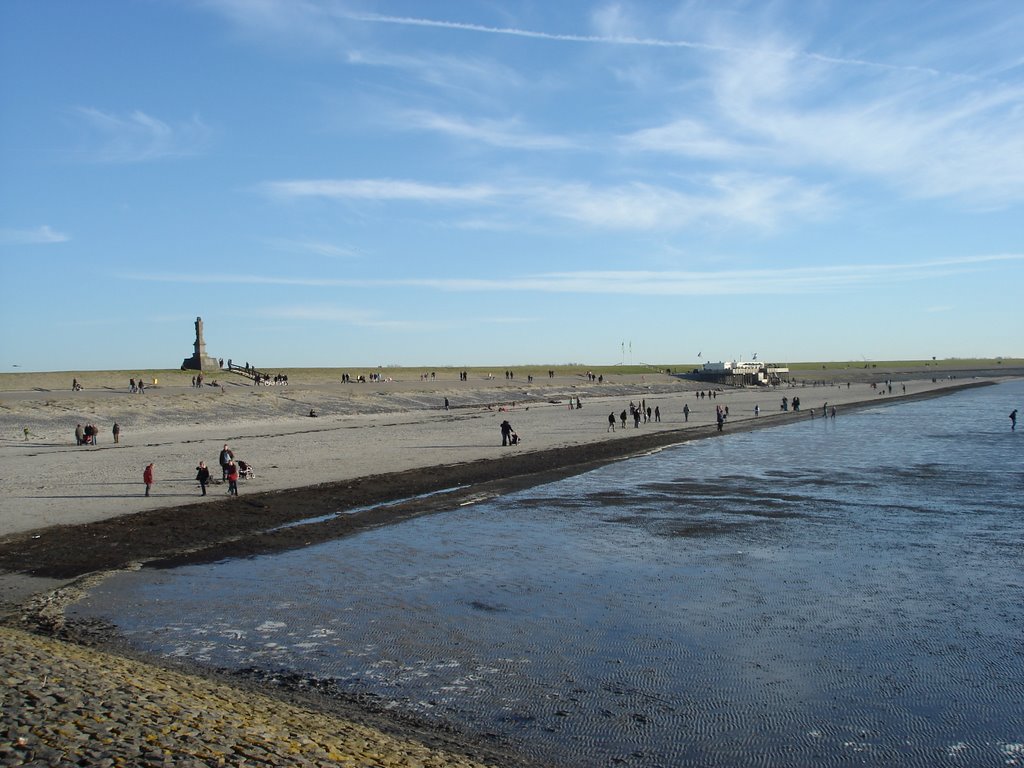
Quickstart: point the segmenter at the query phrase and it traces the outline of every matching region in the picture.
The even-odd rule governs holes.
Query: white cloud
[[[434,331],[450,327],[448,323],[431,319],[420,319],[408,320],[385,316],[380,311],[322,305],[304,306],[262,307],[259,314],[260,318],[276,318],[286,320],[310,321],[407,332]]]
[[[637,230],[675,230],[698,224],[740,223],[754,227],[772,229],[785,215],[816,216],[830,205],[824,188],[804,186],[792,179],[760,177],[743,174],[718,174],[694,180],[691,185],[698,191],[691,193],[639,182],[617,187],[597,188],[584,184],[548,186],[538,196],[538,208],[554,215],[584,223],[595,228]]]
[[[556,33],[513,27],[498,27],[464,22],[415,17],[390,16],[381,14],[339,12],[340,16],[361,22],[454,30],[472,33],[519,37],[559,42],[670,49],[687,49],[733,55],[745,55],[754,54],[786,60],[801,59],[849,67],[939,75],[944,73],[931,67],[875,61],[853,57],[833,56],[817,52],[767,46],[755,47],[743,45],[627,34],[608,33],[592,35],[569,33]],[[620,9],[614,6],[595,13],[592,20],[601,30],[622,29],[626,18]]]
[[[43,225],[32,229],[0,229],[0,244],[49,244],[66,242],[70,240],[69,235],[53,230],[49,225]]]
[[[288,199],[315,197],[337,200],[410,201],[425,203],[499,203],[533,217],[569,220],[597,229],[648,231],[681,229],[694,224],[715,224],[725,221],[771,230],[783,216],[817,216],[830,205],[826,191],[820,187],[802,185],[793,179],[754,176],[745,174],[716,174],[692,179],[686,183],[696,191],[685,193],[668,187],[638,182],[617,186],[600,187],[592,184],[538,180],[527,183],[511,181],[496,185],[433,185],[405,180],[382,179],[330,180],[299,180],[266,182],[261,187],[273,196]],[[471,219],[475,227],[485,226],[480,219]]]
[[[97,162],[110,163],[136,163],[170,157],[178,157],[196,154],[206,146],[211,135],[209,128],[197,117],[174,126],[138,110],[122,116],[87,107],[80,107],[75,112],[83,119],[95,138],[95,145],[85,150],[87,159]]]
[[[1024,87],[984,81],[958,82],[886,73],[866,81],[839,78],[830,67],[795,67],[789,62],[765,56],[732,57],[715,72],[713,90],[722,123],[718,130],[724,135],[753,137],[758,145],[773,151],[776,161],[794,167],[838,169],[854,177],[873,177],[916,198],[955,198],[977,207],[1009,205],[1024,200]],[[664,137],[669,133],[669,126],[662,126],[653,135]]]
[[[499,194],[497,189],[486,185],[453,186],[433,185],[407,180],[379,179],[364,179],[342,180],[321,179],[317,180],[299,180],[267,182],[262,185],[263,189],[274,196],[285,198],[317,197],[340,200],[351,199],[390,201],[450,202],[457,201],[485,201]]]
[[[341,246],[327,242],[307,240],[277,239],[269,241],[272,245],[290,251],[302,251],[330,258],[345,259],[359,258],[362,254],[357,249],[346,246]]]
[[[395,123],[401,127],[427,130],[496,147],[529,150],[555,150],[576,148],[576,144],[569,139],[561,136],[535,133],[524,128],[520,121],[512,119],[502,120],[479,119],[472,121],[421,110],[410,110],[400,114]]]
[[[684,118],[662,125],[639,130],[622,138],[622,147],[628,150],[639,150],[672,154],[702,159],[723,159],[732,160],[749,159],[766,153],[762,148],[727,137],[720,131],[713,130],[710,126],[694,119]]]
[[[193,284],[220,284],[229,281],[239,284],[302,286],[314,288],[416,287],[455,292],[526,292],[594,294],[696,296],[816,294],[831,292],[847,287],[879,285],[953,277],[1024,262],[1024,254],[1009,253],[949,258],[920,262],[704,271],[616,270],[544,273],[522,276],[509,275],[493,278],[443,278],[347,279],[201,274],[124,274],[123,279],[144,282],[163,282]],[[367,323],[376,321],[377,316],[346,308],[305,306],[289,309],[293,316]]]

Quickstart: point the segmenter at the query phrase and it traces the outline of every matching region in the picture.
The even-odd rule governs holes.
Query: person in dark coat
[[[199,482],[202,493],[201,495],[207,495],[206,489],[210,479],[210,474],[209,470],[203,461],[200,461],[197,470],[196,480]]]
[[[219,455],[219,463],[222,468],[222,480],[226,480],[228,475],[228,463],[234,458],[234,454],[229,448],[227,444],[224,444],[223,448]]]
[[[505,446],[509,444],[512,432],[512,426],[506,419],[501,423],[500,427],[502,438],[502,446]]]

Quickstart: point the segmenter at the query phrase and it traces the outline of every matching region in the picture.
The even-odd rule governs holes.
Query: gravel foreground
[[[335,766],[481,766],[485,763],[386,734],[379,730],[215,681],[153,666],[136,660],[7,627],[0,627],[0,654],[3,670],[1,765],[6,766]]]

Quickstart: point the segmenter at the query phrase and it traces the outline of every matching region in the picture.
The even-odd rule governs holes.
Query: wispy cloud
[[[93,135],[93,145],[84,150],[85,158],[94,162],[111,163],[133,163],[198,154],[205,148],[211,136],[211,131],[197,116],[174,126],[139,110],[123,115],[118,115],[89,107],[82,107],[75,110]]]
[[[0,228],[0,244],[18,244],[22,245],[39,244],[49,244],[66,242],[71,239],[68,235],[54,230],[49,225],[44,225],[29,229],[18,229]]]
[[[341,246],[327,242],[307,240],[275,239],[270,241],[271,245],[292,252],[305,252],[334,259],[349,259],[358,258],[362,255],[357,249],[346,246]]]
[[[549,185],[538,192],[536,201],[538,210],[601,229],[646,230],[677,230],[696,224],[713,225],[724,222],[771,229],[785,216],[817,216],[829,207],[829,197],[824,188],[803,185],[794,179],[752,176],[748,174],[717,174],[693,179],[689,185],[695,191],[689,192],[639,182],[617,187],[596,188],[590,185]]]
[[[1024,253],[981,255],[894,264],[841,265],[769,269],[697,271],[657,271],[615,270],[541,273],[533,275],[474,278],[347,279],[205,274],[141,273],[123,275],[123,280],[191,284],[220,284],[229,280],[237,284],[270,285],[318,288],[415,287],[454,292],[540,292],[544,293],[685,296],[776,295],[827,293],[847,288],[946,278],[993,269],[1001,265],[1024,262]],[[344,318],[351,309],[300,307],[295,312],[334,312]]]
[[[760,149],[770,149],[776,161],[794,167],[839,169],[853,177],[872,177],[917,198],[957,198],[980,207],[1024,201],[1024,109],[1024,86],[995,83],[959,85],[892,76],[864,81],[835,78],[813,68],[795,68],[786,63],[754,56],[729,59],[714,72],[712,85],[717,124],[698,127],[696,133],[716,131],[724,136],[743,137]],[[665,126],[638,136],[658,140],[662,149],[671,150],[672,126]],[[684,141],[674,148],[686,150]]]
[[[851,57],[832,56],[811,51],[806,51],[726,45],[712,42],[626,35],[589,35],[574,33],[556,33],[512,27],[500,27],[455,21],[415,17],[405,17],[366,13],[354,13],[342,12],[343,17],[360,22],[433,28],[474,33],[519,37],[559,42],[673,49],[689,49],[716,53],[735,54],[753,53],[785,59],[807,59],[836,65],[898,71],[908,71],[936,75],[944,73],[933,68],[922,66],[894,64]]]
[[[272,196],[285,199],[317,197],[336,200],[399,201],[425,203],[498,203],[532,217],[568,220],[594,229],[648,231],[681,229],[695,223],[714,224],[723,221],[770,229],[784,216],[818,216],[829,207],[829,195],[823,187],[803,185],[794,179],[753,176],[749,174],[716,174],[689,179],[685,183],[693,192],[682,192],[672,188],[639,182],[616,186],[600,186],[584,183],[566,183],[554,180],[508,181],[493,185],[430,185],[413,181],[388,179],[332,180],[299,180],[267,182],[260,187]],[[484,223],[474,219],[474,226],[483,227]]]
[[[622,149],[655,152],[698,158],[735,161],[752,159],[765,156],[766,150],[753,143],[731,138],[720,128],[716,129],[707,123],[690,118],[683,118],[662,125],[641,129],[621,138]]]
[[[433,185],[407,180],[379,179],[364,179],[342,180],[321,179],[317,180],[298,180],[265,182],[261,188],[272,196],[283,198],[315,197],[340,200],[413,201],[428,202],[481,201],[495,197],[499,192],[496,188],[486,185],[473,185],[457,186]]]
[[[416,318],[411,320],[389,317],[378,311],[358,308],[347,308],[328,305],[318,305],[306,306],[298,306],[260,307],[260,317],[305,322],[310,321],[405,332],[435,331],[450,327],[448,323],[434,319],[426,319]]]
[[[577,143],[564,136],[537,133],[529,130],[519,121],[514,119],[498,120],[482,119],[472,120],[419,110],[409,110],[400,114],[396,124],[406,128],[432,131],[463,140],[467,140],[496,147],[530,150],[557,150],[577,148]]]

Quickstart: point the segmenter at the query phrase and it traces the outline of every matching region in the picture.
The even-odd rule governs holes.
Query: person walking
[[[237,483],[239,476],[239,467],[233,459],[229,461],[227,468],[227,477],[229,485],[228,494],[238,496],[238,491]]]
[[[1011,423],[1011,431],[1015,431],[1018,410],[1014,409],[1009,415]]]
[[[113,440],[115,444],[119,443],[119,438],[121,430],[120,425],[116,422],[114,422],[112,429]]]
[[[224,444],[223,448],[219,455],[219,463],[222,468],[222,480],[226,480],[228,473],[228,464],[234,458],[234,454],[229,448],[227,444]]]
[[[513,429],[507,419],[501,423],[500,427],[502,438],[502,446],[507,446],[509,443]]]
[[[197,472],[196,479],[199,483],[201,490],[203,496],[207,495],[207,488],[210,478],[210,473],[204,461],[200,461],[197,467]]]
[[[684,404],[683,412],[684,416],[684,422],[688,422],[689,415],[690,413],[690,409],[688,404]]]
[[[154,470],[155,464],[151,462],[145,468],[143,474],[143,479],[145,486],[145,496],[149,498],[151,488],[154,483]]]
[[[614,412],[611,412],[608,417],[608,429],[605,431],[610,431],[615,432],[615,426],[616,418]]]

